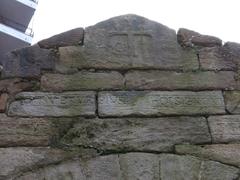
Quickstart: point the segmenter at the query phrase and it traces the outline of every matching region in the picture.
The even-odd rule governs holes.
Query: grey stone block
[[[200,92],[182,91],[110,91],[106,92],[100,92],[98,105],[99,115],[103,117],[112,116],[149,116],[184,115],[209,114],[225,114],[225,109],[222,94],[220,91],[204,91]]]
[[[15,100],[9,106],[8,115],[13,116],[30,116],[39,117],[50,116],[54,117],[69,116],[94,116],[96,108],[95,105],[95,93],[90,91],[86,92],[75,92],[55,93],[33,92],[23,92],[16,95]]]

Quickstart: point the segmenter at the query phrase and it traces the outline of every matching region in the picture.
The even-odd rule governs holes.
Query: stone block
[[[85,30],[84,43],[84,47],[65,47],[59,48],[60,59],[56,69],[58,69],[64,66],[70,68],[75,68],[114,69],[129,69],[134,68],[143,69],[149,68],[156,69],[178,69],[187,70],[197,69],[198,67],[197,55],[190,49],[183,49],[177,42],[177,37],[175,31],[161,24],[136,15],[126,15],[122,16],[119,16],[99,23],[93,26],[87,27]]]
[[[0,114],[0,124],[1,128],[0,133],[0,147],[22,146],[48,146],[53,138],[53,136],[57,136],[57,129],[53,128],[51,124],[50,120],[39,118],[18,118],[8,117],[4,114]]]
[[[189,46],[191,47],[195,46],[206,47],[218,46],[222,46],[222,40],[216,37],[207,35],[203,35],[194,31],[183,28],[181,28],[178,30],[177,37],[178,41],[181,45],[185,46]]]
[[[46,49],[52,48],[56,48],[65,46],[78,45],[82,45],[83,43],[84,33],[84,29],[82,28],[78,28],[74,29],[58,34],[47,39],[42,40],[37,44],[42,48],[48,48]]]
[[[4,93],[0,95],[0,112],[5,112],[7,105],[7,103],[9,96],[7,93]]]
[[[0,90],[1,92],[5,92],[10,94],[13,95],[22,91],[27,91],[34,90],[38,87],[38,83],[36,81],[30,80],[26,80],[19,78],[14,78],[12,79],[6,79],[0,80]]]
[[[83,163],[84,166],[85,164],[85,173],[87,178],[85,179],[98,180],[114,180],[112,179],[120,180],[121,174],[120,167],[117,155],[107,155],[109,156],[104,156],[98,157],[94,159],[87,161],[87,163]]]
[[[181,179],[188,180],[198,179],[211,180],[230,180],[237,179],[239,171],[238,168],[237,168],[212,161],[201,161],[200,159],[190,156],[181,156],[169,154],[162,154],[164,155],[160,155],[160,169],[161,179],[166,180],[183,180]]]
[[[35,77],[33,78],[39,77],[42,69],[47,70],[53,70],[56,57],[55,58],[55,53],[51,50],[45,49],[41,49],[38,45],[34,45],[34,46],[22,48],[23,49],[18,49],[8,53],[3,59],[2,64],[3,66],[2,77],[25,77],[30,78]]]
[[[28,117],[26,116],[36,117],[53,116],[51,117],[80,116],[95,116],[96,105],[95,104],[95,93],[90,91],[80,92],[75,92],[55,93],[33,92],[23,92],[16,95],[15,99],[9,106],[8,111],[8,115],[13,116],[21,116]]]
[[[213,72],[208,71],[204,72],[187,72],[181,73],[183,72],[163,71],[130,71],[125,75],[126,81],[126,89],[139,89],[143,90],[145,89],[152,90],[150,89],[161,90],[215,90],[228,89],[233,90],[231,89],[237,88],[237,83],[235,79],[235,75],[234,72],[227,71]]]
[[[99,96],[98,109],[99,115],[103,117],[114,116],[155,116],[178,115],[197,115],[201,114],[205,115],[212,114],[225,114],[225,109],[222,94],[220,91],[204,91],[200,92],[180,91],[107,91],[105,92],[100,92],[98,98]]]
[[[210,116],[208,119],[209,124],[214,144],[215,143],[225,143],[236,142],[240,142],[240,115],[227,115],[223,116]]]
[[[224,94],[224,98],[226,106],[227,111],[232,114],[240,114],[240,91],[225,91]]]
[[[0,179],[7,179],[7,177],[13,177],[22,171],[30,171],[35,168],[60,162],[73,156],[73,154],[57,149],[44,148],[40,147],[33,148],[31,147],[16,147],[14,148],[0,148]]]
[[[173,146],[176,144],[188,143],[192,144],[211,143],[211,138],[208,129],[207,123],[205,118],[197,117],[167,117],[165,118],[130,118],[114,119],[110,118],[104,119],[82,119],[77,121],[67,132],[60,141],[63,145],[65,144],[75,146],[92,147],[104,152],[128,152],[132,151],[151,152],[168,152],[173,150]]]
[[[207,70],[238,70],[240,66],[239,61],[240,63],[240,44],[231,42],[226,42],[223,47],[219,47],[203,48],[199,51],[199,55],[200,65],[202,69]]]
[[[50,166],[42,168],[36,171],[30,172],[28,172],[17,177],[17,180],[86,180],[86,176],[85,176],[83,171],[83,167],[81,167],[79,161],[66,161],[68,162],[63,162],[53,166]]]
[[[195,156],[206,159],[217,161],[222,163],[240,167],[240,144],[215,144],[211,145],[206,145],[202,146],[192,145],[179,145],[175,146],[175,149],[177,153],[182,154],[186,154]]]
[[[210,161],[203,161],[201,170],[200,175],[201,175],[201,179],[208,180],[233,180],[238,178],[239,176],[239,169],[232,166],[227,166],[229,165],[222,164],[218,162]]]
[[[170,154],[164,154],[160,155],[160,171],[161,179],[166,180],[189,180],[198,179],[201,165],[201,161],[191,156],[181,156]]]
[[[81,167],[79,162],[77,161],[66,161],[68,162],[63,162],[57,165],[45,167],[37,171],[31,172],[26,173],[17,177],[17,180],[28,180],[32,179],[37,180],[79,180],[86,180],[86,177],[83,172],[83,167]]]
[[[92,90],[113,89],[119,89],[124,88],[124,82],[123,77],[120,73],[116,72],[80,72],[78,73],[69,75],[57,74],[44,74],[41,78],[41,89],[45,91],[50,91],[57,92],[75,90]]]
[[[159,168],[159,158],[157,154],[143,153],[128,153],[119,156],[119,162],[121,167],[122,175],[122,179],[131,180],[158,180],[160,179]]]

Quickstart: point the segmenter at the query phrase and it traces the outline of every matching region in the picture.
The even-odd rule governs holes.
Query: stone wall
[[[239,78],[240,44],[229,42],[223,44],[219,38],[204,35],[185,29],[180,29],[177,34],[172,29],[153,21],[134,15],[124,15],[107,20],[85,29],[79,28],[52,37],[30,47],[19,49],[7,54],[1,61],[2,67],[0,86],[1,93],[0,100],[0,180],[7,180],[160,180],[235,180],[240,178],[240,83]]]

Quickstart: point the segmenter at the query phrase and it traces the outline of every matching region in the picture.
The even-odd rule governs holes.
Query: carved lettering
[[[17,96],[21,99],[10,104],[9,111],[9,115],[30,116],[68,116],[89,115],[95,115],[95,94],[92,92],[80,92],[76,93],[74,92],[68,93],[22,93]]]
[[[220,114],[225,113],[223,98],[221,92],[205,92],[193,92],[181,91],[175,92],[161,91],[145,92],[139,91],[131,92],[122,91],[118,92],[109,92],[100,94],[99,108],[99,112],[104,116],[112,116],[117,115],[122,116],[135,114],[144,115],[160,115],[164,114],[173,115],[180,115],[203,114]]]

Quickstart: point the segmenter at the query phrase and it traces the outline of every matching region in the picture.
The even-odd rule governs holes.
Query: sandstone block
[[[146,153],[128,153],[119,156],[119,162],[121,167],[122,173],[122,179],[131,180],[158,180],[160,179],[159,168],[159,159],[158,155],[154,154]]]
[[[139,89],[143,90],[145,89],[176,90],[207,90],[228,89],[232,89],[237,88],[237,83],[233,76],[235,76],[234,72],[227,71],[215,72],[184,72],[186,73],[167,71],[131,71],[126,74],[126,87],[129,89]]]
[[[148,68],[159,69],[198,69],[197,55],[192,50],[188,49],[184,49],[177,44],[177,39],[175,31],[161,24],[136,15],[125,15],[123,16],[119,16],[99,23],[85,29],[84,43],[84,47],[65,47],[59,48],[60,60],[57,69],[63,66],[70,68],[83,68],[106,69],[129,69],[133,68],[144,69]]]
[[[238,115],[226,115],[224,116],[210,116],[208,119],[211,132],[214,144],[215,143],[223,143],[236,142],[240,142],[240,116]]]
[[[187,29],[181,28],[178,31],[177,35],[178,41],[181,45],[186,46],[197,46],[204,47],[221,46],[222,44],[222,40],[218,38],[213,36],[203,35],[199,33]]]
[[[220,91],[206,91],[200,92],[178,91],[109,91],[107,92],[100,92],[98,105],[99,109],[99,115],[103,117],[112,116],[130,116],[134,115],[139,116],[153,116],[176,115],[185,115],[208,114],[225,114],[225,109],[222,94]]]
[[[34,81],[21,79],[22,78],[14,78],[12,79],[5,79],[0,81],[0,91],[2,92],[6,92],[12,95],[13,94],[19,93],[19,92],[23,91],[34,90],[38,85],[38,83]]]
[[[202,48],[199,52],[199,57],[201,68],[205,70],[237,70],[239,69],[240,53],[239,54],[240,48],[240,44],[230,42],[226,42],[223,47],[222,47]]]
[[[16,147],[14,148],[0,148],[0,179],[6,179],[10,176],[11,177],[18,174],[19,172],[24,171],[29,171],[37,167],[41,166],[48,165],[60,162],[72,156],[71,153],[67,153],[64,151],[56,149],[44,148],[38,147],[34,148],[30,147]]]
[[[5,77],[37,77],[39,76],[42,69],[51,70],[53,69],[55,60],[55,55],[53,51],[46,49],[41,49],[39,46],[35,45],[34,46],[22,48],[23,49],[18,49],[7,54],[3,59],[2,63],[3,67],[2,76]]]
[[[61,163],[53,166],[45,167],[41,169],[34,172],[30,172],[26,173],[18,178],[18,180],[27,180],[31,179],[42,180],[42,179],[47,180],[56,180],[60,179],[67,180],[83,180],[87,179],[96,180],[120,180],[120,176],[121,176],[119,164],[117,155],[111,155],[107,156],[104,156],[93,159],[81,161],[70,161]]]
[[[78,28],[74,29],[64,32],[60,34],[58,34],[47,39],[42,40],[37,44],[42,48],[56,48],[66,46],[76,45],[80,45],[83,44],[84,30],[83,28]]]
[[[164,154],[160,155],[160,169],[161,179],[172,180],[180,180],[184,179],[185,180],[189,180],[198,179],[200,167],[201,167],[201,161],[191,156],[181,156],[169,154]]]
[[[123,76],[120,73],[116,72],[81,72],[74,74],[70,75],[54,74],[46,74],[42,76],[41,81],[41,88],[46,91],[53,91],[55,92],[73,90],[91,90],[112,89],[119,89],[123,88],[124,84]]]
[[[232,59],[228,59],[226,53],[224,53],[223,49],[218,47],[213,47],[209,48],[203,48],[200,50],[199,51],[199,58],[201,69],[206,70],[236,70],[237,66],[236,65]]]
[[[94,116],[96,108],[95,105],[95,92],[75,92],[55,93],[33,92],[23,92],[16,95],[16,99],[9,105],[8,115],[13,116],[30,116],[39,117],[50,116],[54,117],[67,116]]]
[[[46,167],[42,168],[37,171],[31,172],[26,173],[17,177],[17,180],[85,180],[86,178],[83,172],[83,169],[78,161],[66,161],[68,162],[63,162],[57,165]]]
[[[118,180],[122,179],[120,177],[121,175],[119,162],[118,157],[117,155],[110,155],[106,156],[98,157],[97,158],[90,160],[86,163],[81,164],[86,166],[85,167],[86,171],[85,171],[87,179],[98,180],[111,180],[115,179]]]
[[[182,156],[167,154],[162,154],[164,155],[160,155],[160,170],[161,178],[165,180],[171,179],[178,180],[183,180],[181,179],[188,180],[198,179],[211,180],[229,180],[236,179],[238,176],[239,171],[237,168],[212,161],[202,161],[194,157],[190,156]]]
[[[57,134],[57,129],[53,128],[50,121],[46,119],[36,118],[18,118],[8,117],[4,114],[0,114],[0,145],[1,147],[22,146],[46,146],[50,145],[50,143],[54,135],[56,136]]]
[[[240,103],[239,105],[240,99],[240,91],[225,91],[224,93],[224,97],[226,105],[226,108],[229,113],[234,114],[240,114]]]
[[[5,110],[7,106],[7,102],[9,97],[7,93],[4,93],[0,95],[0,112],[5,112]]]
[[[196,144],[207,143],[211,142],[210,133],[209,135],[207,123],[205,118],[183,117],[167,117],[165,118],[133,118],[113,119],[109,118],[105,119],[81,119],[70,128],[60,141],[63,144],[74,146],[93,147],[104,152],[110,152],[114,151],[117,152],[142,151],[165,152],[172,151],[175,144],[180,144],[185,143]]]
[[[196,156],[202,158],[208,159],[231,165],[240,167],[240,144],[215,144],[213,145],[198,146],[194,145],[179,145],[175,146],[176,153],[185,154]]]
[[[239,169],[238,169],[234,167],[222,164],[217,162],[211,161],[204,161],[202,164],[201,174],[201,178],[205,180],[230,180],[237,179],[239,176]]]

